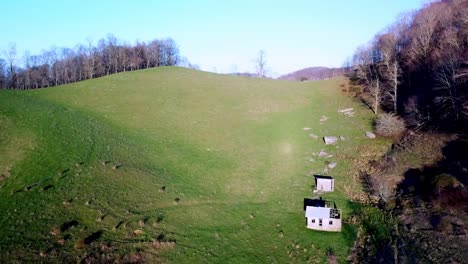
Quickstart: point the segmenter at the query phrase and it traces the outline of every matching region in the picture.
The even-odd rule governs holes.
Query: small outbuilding
[[[333,192],[334,190],[334,181],[333,177],[329,176],[315,175],[314,174],[316,190],[322,192]]]
[[[341,214],[340,210],[336,208],[336,204],[333,202],[320,199],[314,199],[304,198],[304,206],[306,222],[307,228],[320,231],[337,232],[341,232]]]

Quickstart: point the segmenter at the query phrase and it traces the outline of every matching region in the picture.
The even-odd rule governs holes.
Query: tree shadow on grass
[[[468,206],[465,202],[468,197],[468,192],[465,187],[468,183],[468,138],[462,138],[447,143],[442,149],[443,158],[435,164],[430,166],[426,166],[420,169],[411,169],[407,170],[402,181],[397,186],[397,194],[404,197],[410,197],[417,205],[420,202],[434,202],[436,199],[439,202],[447,203],[453,208],[457,207],[464,211],[468,210]]]
[[[357,226],[345,223],[344,223],[342,227],[341,233],[348,247],[352,247],[357,238]]]
[[[99,230],[99,231],[93,233],[89,236],[84,239],[84,243],[87,245],[88,245],[99,239],[103,235],[104,231],[103,230]]]
[[[62,224],[60,230],[61,228],[61,232],[63,232],[67,231],[72,228],[78,225],[80,223],[76,220],[70,220],[72,221],[68,221]]]

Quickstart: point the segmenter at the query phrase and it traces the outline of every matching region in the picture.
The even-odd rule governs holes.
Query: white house
[[[326,201],[321,199],[309,199],[305,198],[304,201],[304,206],[307,228],[320,231],[339,232],[341,231],[341,214],[340,210],[336,208],[335,202]]]
[[[314,175],[315,179],[315,183],[316,189],[317,191],[326,192],[333,192],[334,190],[334,181],[333,177],[330,176]]]

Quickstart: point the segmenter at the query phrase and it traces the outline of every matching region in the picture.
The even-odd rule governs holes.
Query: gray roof
[[[319,218],[326,219],[330,218],[330,209],[332,208],[319,207],[307,206],[306,208],[305,217],[310,218]]]
[[[333,177],[329,176],[319,175],[315,175],[313,176],[317,179],[333,179]]]

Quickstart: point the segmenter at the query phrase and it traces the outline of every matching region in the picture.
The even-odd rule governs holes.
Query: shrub
[[[406,126],[404,120],[393,114],[386,113],[379,115],[376,120],[376,124],[375,127],[376,133],[382,136],[389,137],[395,137],[400,135],[406,130]]]
[[[357,93],[358,95],[361,91],[361,87],[352,85],[353,86],[350,86],[348,90],[349,90],[349,92]]]

